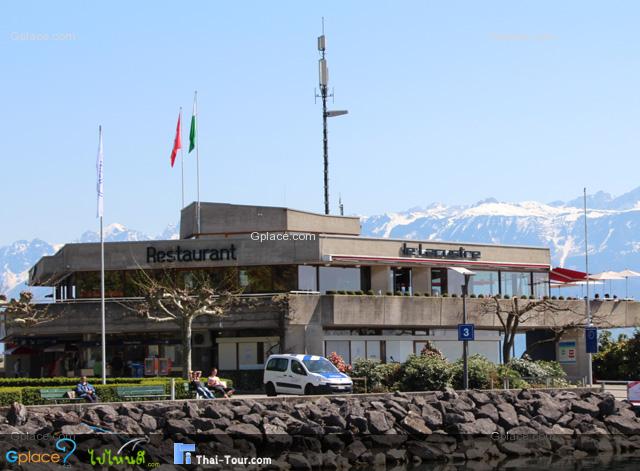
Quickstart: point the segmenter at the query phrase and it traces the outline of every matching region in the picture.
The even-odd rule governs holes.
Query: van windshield
[[[303,360],[303,362],[309,372],[314,373],[339,373],[339,371],[332,363],[327,360],[323,358]]]

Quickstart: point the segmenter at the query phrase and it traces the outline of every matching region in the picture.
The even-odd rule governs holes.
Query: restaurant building
[[[181,210],[180,239],[105,243],[107,359],[109,363],[117,356],[126,364],[146,363],[145,374],[180,374],[181,351],[178,327],[170,323],[157,323],[136,316],[124,305],[136,302],[140,288],[136,280],[142,272],[150,276],[168,273],[178,285],[188,285],[196,273],[206,274],[214,284],[229,280],[245,295],[264,298],[260,310],[236,310],[221,318],[199,317],[193,324],[193,365],[203,371],[216,364],[225,373],[260,370],[269,353],[284,352],[321,354],[340,353],[349,364],[362,357],[385,362],[404,361],[410,353],[418,353],[429,340],[451,360],[459,358],[463,347],[457,340],[456,325],[461,322],[461,297],[464,278],[456,268],[473,270],[468,293],[476,299],[496,295],[539,298],[549,293],[550,251],[546,248],[375,238],[360,235],[360,218],[317,214],[286,208],[201,202],[199,216],[195,202]],[[23,352],[8,359],[22,358],[23,369],[31,375],[74,374],[93,367],[100,355],[100,243],[76,243],[64,245],[56,254],[41,258],[30,271],[29,285],[52,287],[51,310],[60,314],[57,320],[28,329],[10,331],[8,341]],[[476,317],[476,340],[470,344],[470,353],[479,353],[496,362],[500,360],[500,328],[494,319]],[[277,293],[288,293],[290,300],[286,307],[268,301]]]

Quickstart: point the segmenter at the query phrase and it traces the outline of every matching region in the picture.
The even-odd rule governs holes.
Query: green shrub
[[[406,362],[402,365],[401,370],[402,378],[401,383],[403,390],[412,391],[421,391],[442,390],[448,386],[451,386],[453,377],[453,369],[451,365],[444,360],[436,356],[422,356],[410,355]]]
[[[345,295],[348,293],[344,290],[338,290],[337,293],[339,295]]]
[[[494,382],[494,387],[498,374],[496,365],[483,356],[478,354],[468,357],[468,372],[469,388],[474,389],[487,389],[491,387],[493,378]],[[463,360],[461,359],[454,363],[453,368],[454,373],[453,380],[453,387],[459,389],[463,389]]]
[[[388,291],[384,293],[386,294],[384,295],[388,296],[392,296],[393,294],[393,292]]]
[[[404,294],[400,291],[395,291],[395,296],[401,296]]]
[[[380,377],[380,386],[378,386],[384,390],[377,392],[383,392],[391,390],[397,390],[401,388],[400,382],[402,375],[402,365],[398,363],[379,363],[376,367],[375,374]]]
[[[0,406],[8,406],[15,402],[23,403],[22,396],[22,389],[18,387],[14,387],[10,388],[3,388],[0,392]]]
[[[498,373],[497,384],[494,384],[494,388],[501,389],[503,379],[509,379],[509,388],[514,389],[530,388],[529,383],[522,379],[520,374],[517,371],[510,368],[506,365],[499,365],[497,369]]]
[[[26,387],[30,386],[37,387],[52,387],[75,386],[79,381],[79,377],[61,377],[39,378],[25,378],[0,378],[0,387]],[[151,377],[131,378],[132,377],[123,378],[111,377],[107,379],[107,384],[139,384],[145,381],[156,379],[164,379],[161,377]],[[87,380],[92,384],[97,384],[102,382],[102,378],[91,377]]]
[[[427,297],[431,297],[431,294],[429,293],[425,293],[424,296]]]
[[[377,368],[380,362],[368,359],[358,359],[353,363],[352,377],[357,378],[366,378],[367,387],[368,391],[376,385],[381,385],[382,379],[380,372]]]
[[[328,295],[335,295],[336,293],[336,291],[332,290],[327,290],[326,293]]]
[[[368,295],[374,295],[374,292],[371,290],[367,290],[366,293]]]
[[[525,378],[528,382],[540,385],[546,385],[548,377],[552,385],[557,386],[564,386],[570,384],[566,380],[566,374],[559,363],[554,361],[533,361],[526,357],[519,359],[513,359],[509,362],[508,367],[513,370],[519,373],[520,377]]]
[[[416,296],[422,296],[422,293],[420,292],[414,292],[413,295]]]

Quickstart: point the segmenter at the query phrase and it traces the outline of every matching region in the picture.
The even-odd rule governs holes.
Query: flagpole
[[[194,95],[194,103],[195,125],[196,152],[197,172],[197,226],[198,238],[200,235],[201,228],[200,201],[200,184],[199,161],[199,139],[198,124],[197,97],[197,89]]]
[[[182,145],[180,146],[181,156],[181,195],[182,199],[181,200],[182,204],[180,209],[184,208],[184,153]],[[180,113],[179,120],[181,124],[182,122],[182,107],[180,107]],[[180,129],[180,134],[181,134],[182,127],[182,125]],[[180,135],[180,141],[182,141],[181,135]]]
[[[588,244],[587,206],[587,190],[585,186],[584,191],[584,223],[585,245],[585,260],[586,282],[586,311],[587,323],[589,327],[593,326],[591,313],[589,285],[590,276],[589,273]],[[587,356],[588,362],[588,367],[587,371],[588,375],[588,383],[590,387],[593,383],[592,354],[588,352]]]
[[[102,129],[100,124],[99,129],[98,173],[98,212],[100,219],[100,238],[101,260],[101,320],[102,354],[102,384],[106,384],[106,336],[105,303],[105,269],[104,242],[103,219],[103,157],[102,134]]]

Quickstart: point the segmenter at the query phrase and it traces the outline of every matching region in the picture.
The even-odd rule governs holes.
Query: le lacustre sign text
[[[401,249],[401,254],[404,256],[408,256],[424,258],[460,259],[474,260],[481,258],[481,251],[465,250],[463,246],[456,250],[422,248],[422,244],[420,244],[416,247],[410,247],[404,242]]]

